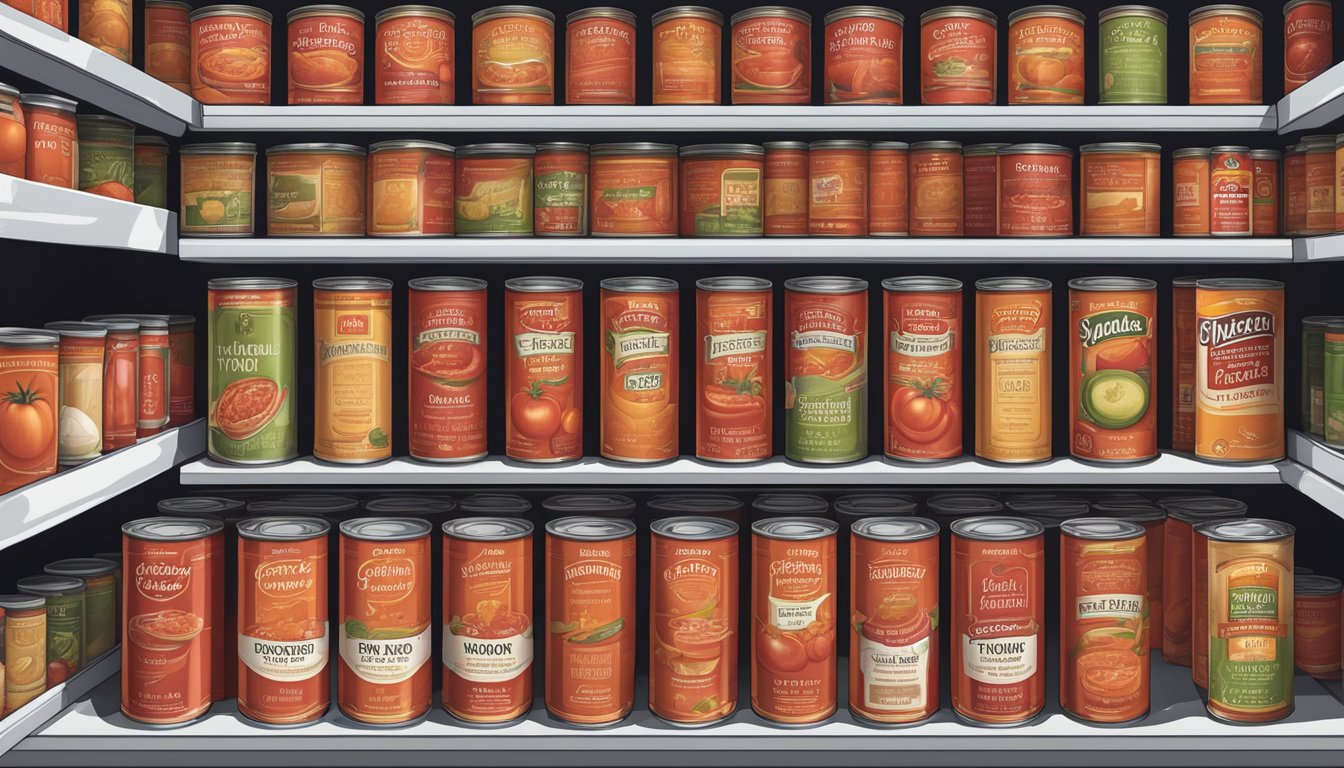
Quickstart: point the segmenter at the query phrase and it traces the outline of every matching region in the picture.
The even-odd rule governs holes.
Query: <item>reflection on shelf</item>
[[[175,254],[178,246],[177,214],[165,210],[0,174],[0,238],[15,240]]]

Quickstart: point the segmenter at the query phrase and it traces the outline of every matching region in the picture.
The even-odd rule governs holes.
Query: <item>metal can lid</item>
[[[1314,574],[1305,574],[1303,575],[1295,575],[1294,582],[1294,594],[1312,596],[1325,596],[1339,594],[1343,585],[1338,578]]]
[[[884,279],[881,284],[883,289],[888,291],[911,292],[960,292],[963,288],[962,281],[952,278],[937,276],[903,276]]]
[[[1324,328],[1329,325],[1340,321],[1344,321],[1344,316],[1315,315],[1302,318],[1302,323],[1303,327]]]
[[[241,501],[222,497],[208,496],[189,496],[164,499],[157,502],[156,510],[160,515],[173,516],[185,516],[208,515],[220,517],[236,513],[244,509],[246,505]]]
[[[544,9],[525,5],[502,5],[485,9],[472,14],[472,24],[478,24],[484,21],[507,16],[523,16],[536,18],[553,25],[554,19],[554,13]]]
[[[590,144],[578,142],[545,142],[536,144],[535,147],[537,153],[552,151],[557,152],[589,152]]]
[[[1037,5],[1018,9],[1009,14],[1008,21],[1010,25],[1020,20],[1041,17],[1064,17],[1082,25],[1085,21],[1084,15],[1077,10],[1057,5]]]
[[[801,22],[810,26],[811,22],[811,15],[801,10],[782,6],[761,6],[743,10],[736,13],[731,17],[731,24],[735,25],[741,22],[759,18],[786,18]]]
[[[1053,287],[1052,281],[1040,278],[1012,276],[1013,277],[1004,277],[988,278],[977,280],[975,286],[978,291],[991,292],[1015,292],[1038,291],[1050,291]]]
[[[591,18],[601,18],[618,20],[630,25],[635,25],[637,21],[635,14],[627,10],[613,7],[594,7],[577,10],[567,15],[566,20],[568,24]]]
[[[701,144],[682,146],[679,151],[682,158],[693,157],[709,157],[746,155],[755,156],[763,156],[765,150],[761,145],[730,143],[717,143],[713,144]]]
[[[677,292],[680,288],[676,281],[668,278],[644,276],[607,278],[600,281],[600,289],[609,291],[642,293],[649,292]]]
[[[165,138],[155,135],[149,135],[137,134],[134,138],[134,143],[137,147],[142,146],[162,147],[166,149],[168,144]]]
[[[918,508],[917,502],[909,495],[890,493],[872,493],[868,494],[848,494],[837,498],[834,503],[834,509],[837,515],[852,517],[885,516],[906,516],[915,514]]]
[[[1180,148],[1172,151],[1172,159],[1180,159],[1189,157],[1200,158],[1208,158],[1212,152],[1209,148],[1191,147],[1187,148]]]
[[[701,516],[678,516],[658,519],[651,522],[650,529],[653,534],[667,538],[691,541],[710,541],[737,536],[740,527],[733,521],[721,518]]]
[[[962,150],[964,157],[992,156],[997,155],[999,150],[1011,146],[1011,144],[1004,142],[990,142],[963,146]]]
[[[1256,278],[1233,278],[1223,277],[1215,278],[1199,279],[1196,284],[1198,289],[1219,290],[1281,290],[1285,287],[1283,282],[1275,280]]]
[[[997,27],[997,16],[990,11],[972,6],[955,5],[936,8],[922,13],[920,17],[921,24],[944,18],[955,17],[969,17],[978,19]]]
[[[896,151],[901,152],[909,150],[910,145],[908,142],[894,141],[874,141],[869,144],[870,151]]]
[[[1141,5],[1120,5],[1105,9],[1099,13],[1098,22],[1103,23],[1113,18],[1123,16],[1137,16],[1151,18],[1167,23],[1168,15],[1160,9]]]
[[[1257,10],[1243,6],[1227,4],[1216,4],[1197,8],[1190,12],[1189,18],[1192,23],[1207,17],[1219,15],[1227,15],[1244,17],[1253,19],[1258,23],[1263,20],[1262,14]]]
[[[1045,528],[1040,522],[1028,518],[1001,516],[978,516],[958,519],[951,523],[950,528],[954,535],[966,539],[984,541],[1007,541],[1028,539],[1043,535]]]
[[[1283,154],[1280,150],[1268,149],[1252,149],[1250,155],[1252,159],[1265,160],[1273,160],[1277,161],[1282,159]]]
[[[1201,276],[1183,276],[1172,279],[1172,283],[1173,287],[1192,288],[1196,286],[1199,279],[1205,279]]]
[[[828,503],[821,496],[799,493],[767,493],[755,496],[751,505],[753,510],[766,515],[783,516],[818,516],[825,515],[829,509]]]
[[[836,139],[809,142],[809,151],[826,150],[868,150],[870,146],[869,142],[860,140]]]
[[[311,153],[336,153],[363,156],[367,155],[366,148],[354,145],[339,143],[315,142],[296,143],[272,146],[267,149],[265,153],[268,157],[272,155],[296,153],[304,154]]]
[[[169,314],[168,319],[170,328],[181,330],[188,328],[193,328],[196,324],[196,318],[190,315],[174,314]]]
[[[868,290],[868,283],[865,279],[845,276],[811,276],[791,278],[785,281],[785,289],[791,291],[802,293],[823,294],[843,294],[860,292]]]
[[[471,495],[464,498],[459,502],[458,509],[459,513],[478,516],[525,515],[532,510],[532,504],[526,498],[513,494],[494,494],[485,493]]]
[[[408,281],[408,286],[411,290],[437,292],[482,291],[487,289],[487,281],[477,278],[450,276],[419,277]]]
[[[1295,533],[1295,527],[1290,524],[1278,521],[1258,518],[1219,520],[1205,522],[1196,526],[1197,531],[1212,541],[1227,542],[1264,542],[1281,540],[1293,537]]]
[[[800,141],[769,141],[762,144],[765,150],[769,151],[774,150],[808,150],[808,142]]]
[[[359,502],[354,499],[342,496],[323,494],[302,494],[273,499],[267,499],[250,502],[247,506],[248,514],[273,514],[338,515],[349,514],[359,508]]]
[[[370,155],[381,152],[408,149],[420,149],[452,155],[456,151],[452,145],[419,139],[399,139],[377,142],[372,144],[367,148]]]
[[[400,516],[429,515],[446,515],[457,509],[457,503],[449,497],[403,496],[382,496],[365,501],[363,506],[364,512],[375,515],[395,517]]]
[[[1001,500],[982,494],[952,492],[937,494],[928,498],[925,503],[927,513],[941,517],[981,516],[1002,513],[1004,506]]]
[[[505,288],[510,291],[528,293],[557,292],[568,292],[581,291],[584,286],[583,281],[575,278],[550,276],[529,276],[509,279],[505,281]]]
[[[547,497],[543,500],[541,505],[544,510],[551,514],[572,517],[582,515],[603,515],[605,520],[610,518],[606,516],[626,516],[634,514],[636,506],[634,500],[625,495],[592,493],[593,494],[564,494]]]
[[[678,145],[652,142],[617,142],[592,145],[590,152],[593,157],[618,156],[648,156],[646,155],[676,157],[679,150]]]
[[[756,521],[752,526],[753,533],[770,539],[798,541],[814,540],[834,536],[838,530],[838,523],[832,520],[816,517],[773,517]]]
[[[533,157],[536,151],[534,145],[517,143],[503,143],[497,142],[466,145],[459,146],[456,152],[457,158],[494,156],[509,157]]]
[[[214,143],[192,144],[179,147],[178,155],[222,155],[245,154],[256,155],[256,144],[248,142],[212,142]]]
[[[20,97],[20,91],[16,88],[5,83],[0,83],[0,94],[12,100]]]
[[[1250,149],[1248,146],[1238,145],[1219,145],[1210,148],[1211,153],[1236,153],[1240,154],[1245,153],[1249,153]]]
[[[47,330],[56,331],[63,336],[82,338],[101,338],[106,336],[107,328],[97,323],[74,321],[53,321],[43,324]]]
[[[302,17],[317,15],[326,15],[345,16],[364,20],[363,12],[351,7],[332,4],[316,4],[301,7],[291,10],[287,15],[287,20],[291,22]]]
[[[42,329],[33,329],[17,327],[0,327],[0,345],[32,347],[53,348],[59,343],[59,334]]]
[[[867,517],[852,523],[851,532],[856,536],[877,541],[905,542],[922,540],[939,536],[940,528],[935,521],[920,517]]]
[[[42,107],[74,113],[79,102],[62,97],[48,94],[25,93],[20,96],[20,103],[25,107]]]
[[[380,10],[375,16],[376,23],[394,18],[428,16],[435,17],[450,24],[455,26],[455,15],[448,10],[432,6],[422,5],[399,5]]]
[[[1151,279],[1116,276],[1095,276],[1071,279],[1067,284],[1070,289],[1085,291],[1140,291],[1156,289],[1156,282]]]
[[[44,572],[50,575],[84,579],[116,573],[120,566],[117,562],[97,557],[86,557],[84,558],[71,558],[59,560],[48,564],[44,567]]]
[[[429,536],[432,530],[431,525],[424,519],[400,517],[363,517],[340,522],[340,531],[342,535],[356,539],[372,541],[404,541],[420,539]]]
[[[1292,10],[1303,5],[1319,5],[1328,8],[1331,4],[1331,0],[1289,0],[1284,6],[1283,10],[1285,15]]]
[[[225,4],[204,7],[191,12],[188,19],[193,22],[201,18],[217,16],[243,16],[262,20],[268,24],[272,23],[272,14],[264,10],[250,6],[237,4]]]
[[[79,114],[77,118],[77,125],[82,130],[87,127],[94,129],[103,128],[134,133],[134,124],[121,118],[109,115],[93,114]]]
[[[623,539],[634,535],[636,531],[636,523],[623,518],[571,516],[551,520],[545,527],[547,534],[567,539],[587,541],[605,541]]]
[[[867,17],[873,17],[887,20],[904,25],[904,15],[894,10],[877,6],[865,5],[853,5],[839,8],[831,11],[824,16],[824,24],[828,25],[834,22],[850,18]]]
[[[0,610],[9,611],[21,611],[43,609],[45,605],[45,598],[40,596],[21,594],[0,595]]]
[[[773,284],[770,280],[758,277],[738,276],[717,276],[696,280],[696,287],[701,290],[710,291],[741,292],[772,290]]]
[[[1136,502],[1112,501],[1094,501],[1091,505],[1092,513],[1100,516],[1118,518],[1141,524],[1162,522],[1167,516],[1166,511],[1157,503],[1146,501]]]
[[[1331,334],[1335,334],[1344,333],[1344,318],[1336,318],[1327,325],[1325,332]]]
[[[962,143],[956,141],[946,140],[930,140],[911,143],[910,148],[911,152],[928,151],[954,151],[961,152],[963,148]]]
[[[1090,517],[1086,518],[1065,520],[1060,525],[1061,534],[1075,538],[1088,540],[1111,541],[1135,539],[1145,535],[1146,531],[1142,525],[1127,519],[1102,517]]]
[[[82,593],[86,587],[81,579],[47,574],[41,574],[18,579],[15,583],[15,587],[21,592],[35,595],[54,596]]]
[[[1079,154],[1104,153],[1160,153],[1161,146],[1153,143],[1139,142],[1127,142],[1101,142],[1082,145],[1079,149]]]
[[[743,507],[742,499],[726,494],[696,493],[686,493],[684,494],[666,494],[655,496],[646,501],[645,506],[652,512],[667,514],[692,514],[700,516],[715,514],[728,514],[736,512]]]
[[[532,521],[515,517],[464,517],[442,523],[441,529],[444,535],[464,540],[483,541],[506,541],[533,536],[534,528]]]
[[[1019,154],[1038,155],[1063,155],[1072,158],[1075,150],[1064,146],[1045,143],[1020,143],[1002,147],[997,150],[997,155],[1015,155]]]
[[[1331,152],[1335,149],[1337,140],[1337,135],[1331,134],[1329,135],[1310,135],[1302,137],[1301,144],[1306,147],[1307,153],[1318,153]],[[1246,151],[1250,151],[1248,147]]]
[[[206,538],[222,532],[223,524],[221,520],[205,518],[160,517],[137,519],[126,523],[121,528],[123,535],[137,539],[151,541],[191,541]]]
[[[127,324],[133,321],[141,331],[153,333],[159,332],[167,333],[169,326],[168,316],[158,315],[120,314],[107,314],[105,315],[93,315],[85,317],[83,322],[96,323],[110,323]]]
[[[653,14],[650,22],[655,26],[665,21],[680,18],[696,18],[713,22],[721,26],[724,21],[723,13],[703,6],[683,5],[666,8]]]
[[[1221,519],[1244,518],[1249,509],[1246,503],[1238,499],[1214,496],[1187,496],[1162,499],[1158,502],[1166,511],[1169,517],[1189,523]]]
[[[365,276],[343,276],[320,278],[313,281],[312,285],[315,290],[332,291],[387,291],[392,289],[393,282],[387,279]]]
[[[323,519],[312,517],[262,517],[243,520],[237,524],[237,532],[240,537],[253,540],[280,541],[299,541],[312,539],[329,535],[331,524]]]
[[[1006,500],[1005,505],[1009,512],[1040,522],[1048,528],[1058,527],[1063,521],[1088,516],[1092,512],[1086,500],[1069,498],[1052,494],[1038,496],[1017,497]]]

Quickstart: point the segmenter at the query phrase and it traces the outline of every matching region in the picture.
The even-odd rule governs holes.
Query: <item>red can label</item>
[[[483,457],[487,452],[487,402],[486,349],[487,304],[486,290],[410,290],[409,432],[410,454],[415,458],[437,461],[468,460]]]
[[[959,290],[934,292],[891,290],[885,291],[887,343],[886,356],[887,405],[886,412],[886,454],[892,458],[927,461],[955,458],[962,454],[962,296]]]
[[[1253,233],[1251,223],[1253,168],[1248,152],[1240,151],[1213,152],[1211,163],[1210,184],[1210,233],[1216,235],[1239,235],[1248,236]],[[1333,183],[1333,171],[1330,178]]]

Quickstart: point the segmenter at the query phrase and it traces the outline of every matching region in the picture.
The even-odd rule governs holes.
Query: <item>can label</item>
[[[193,97],[205,104],[245,104],[268,105],[271,100],[271,23],[251,15],[213,15],[191,21],[192,45],[191,92]]]
[[[996,153],[963,156],[963,177],[962,181],[963,197],[961,204],[964,235],[968,237],[995,237],[998,233],[998,159]]]
[[[182,426],[195,418],[195,335],[194,324],[190,330],[170,330],[170,362],[171,366],[170,383],[170,427]]]
[[[588,186],[589,158],[586,151],[557,150],[541,150],[535,157],[534,177],[534,229],[536,234],[565,235],[584,235],[588,233]]]
[[[1194,452],[1196,411],[1195,400],[1196,383],[1197,315],[1195,301],[1195,289],[1193,285],[1174,285],[1173,289],[1172,354],[1172,409],[1172,450],[1189,454]]]
[[[1101,23],[1099,33],[1100,55],[1100,80],[1099,101],[1103,104],[1165,104],[1167,100],[1167,24],[1165,20],[1145,15],[1129,15],[1115,14]]]
[[[255,155],[240,153],[235,155],[181,155],[181,232],[193,234],[253,234]]]
[[[682,16],[665,20],[653,28],[653,104],[719,104],[721,100],[721,68],[722,25],[706,19],[687,16]]]
[[[575,21],[567,25],[568,44],[566,54],[567,75],[566,82],[566,104],[635,104],[635,28],[623,20],[600,16]]]
[[[895,20],[876,15],[865,15],[841,19],[827,25],[825,31],[824,95],[826,103],[902,104],[902,47],[903,25]]]
[[[342,462],[365,462],[388,458],[391,454],[391,291],[337,291],[315,290],[314,295],[315,360],[315,420],[314,457],[321,459]]]
[[[1208,235],[1210,231],[1210,160],[1206,157],[1174,159],[1172,164],[1173,182],[1173,235]]]
[[[732,65],[731,100],[732,104],[808,104],[811,100],[811,71],[810,24],[793,18],[782,16],[764,16],[733,23],[731,58]]]
[[[78,147],[79,167],[78,188],[82,191],[128,202],[134,202],[135,170],[135,154],[132,136],[134,129],[127,129],[123,132],[84,125],[79,130],[79,143]]]
[[[1305,199],[1304,226],[1307,234],[1325,234],[1333,231],[1336,217],[1336,203],[1335,198],[1336,184],[1335,151],[1307,151],[1305,155],[1304,173],[1305,179]]]
[[[1189,32],[1189,92],[1191,105],[1222,104],[1262,104],[1263,74],[1263,33],[1260,20],[1248,13],[1232,13],[1219,10],[1191,20]],[[1236,6],[1221,6],[1225,9]]]
[[[1344,333],[1328,331],[1323,336],[1323,362],[1324,366],[1323,385],[1320,394],[1319,418],[1320,428],[1315,434],[1321,434],[1327,443],[1337,446],[1344,445]]]
[[[592,229],[596,235],[674,235],[678,233],[677,162],[675,157],[617,157],[594,158],[591,165]]]
[[[759,157],[740,159],[689,158],[682,160],[681,231],[682,236],[758,236],[762,234],[762,167]]]
[[[1051,457],[1051,296],[1049,292],[981,292],[977,295],[977,382],[976,455],[990,460],[1017,462],[1046,460]]]
[[[1241,235],[1248,236],[1252,233],[1251,218],[1253,175],[1253,169],[1248,152],[1217,152],[1212,155],[1210,185],[1210,233],[1217,235]],[[1332,167],[1327,185],[1332,195],[1334,176]],[[1333,223],[1333,198],[1329,204],[1330,219]]]
[[[868,151],[864,149],[812,149],[810,155],[809,235],[818,236],[865,236],[868,230],[868,179]]]
[[[276,290],[210,290],[210,312],[208,320],[209,380],[209,452],[211,457],[230,462],[259,463],[282,461],[297,457],[297,419],[295,405],[296,290],[292,288]]]
[[[836,711],[836,538],[834,534],[805,541],[776,540],[753,533],[752,671],[751,676],[752,707],[761,717],[778,722],[794,724],[818,723]]]
[[[1070,311],[1074,334],[1070,345],[1072,450],[1075,456],[1093,460],[1116,461],[1145,460],[1157,455],[1156,409],[1152,405],[1156,362],[1155,348],[1156,290],[1070,291]]]
[[[96,3],[80,3],[78,24],[79,36],[81,40],[123,62],[131,63],[132,30],[134,25],[132,19],[133,14],[130,0],[113,0]]]
[[[1207,641],[1210,655],[1209,710],[1217,716],[1235,721],[1260,722],[1281,718],[1293,709],[1294,645],[1292,537],[1259,545],[1209,540],[1208,574],[1210,599]]]
[[[509,331],[505,389],[509,397],[506,424],[506,454],[514,460],[559,461],[580,458],[583,452],[582,427],[582,292],[520,293],[508,290],[505,301],[506,319]]]
[[[1198,287],[1196,455],[1201,458],[1222,461],[1260,461],[1280,459],[1284,454],[1283,372],[1283,290],[1208,290]]]
[[[921,30],[921,102],[925,104],[994,104],[996,100],[997,29],[995,25],[975,16],[957,14],[923,23]]]
[[[77,127],[74,114],[66,111],[35,106],[22,105],[27,120],[25,168],[28,180],[40,182],[67,189],[75,189],[79,171]]]
[[[489,157],[458,158],[456,164],[457,176],[455,192],[455,225],[457,233],[466,235],[481,234],[530,235],[533,231],[533,157]]]
[[[1208,636],[1209,602],[1209,576],[1208,572],[1209,542],[1208,538],[1192,527],[1191,536],[1191,582],[1190,661],[1192,681],[1201,689],[1207,689],[1209,684],[1209,643],[1205,641]]]
[[[906,235],[909,231],[908,204],[908,151],[896,149],[871,149],[869,155],[869,230],[868,235]]]
[[[487,311],[485,290],[457,291],[429,291],[412,289],[409,293],[410,306],[409,429],[410,453],[415,458],[434,460],[464,460],[484,456],[487,452]]]
[[[678,295],[675,291],[654,293],[622,292],[602,289],[602,312],[603,322],[601,452],[607,458],[635,461],[660,461],[678,456],[678,360]]]
[[[1332,6],[1327,0],[1299,3],[1286,12],[1284,22],[1284,94],[1289,93],[1323,72],[1332,65]]]
[[[80,671],[87,660],[84,654],[85,640],[84,626],[85,622],[84,594],[46,595],[46,633],[48,668],[48,688],[56,685],[58,681],[52,670],[52,665],[61,665],[66,679]]]
[[[1328,595],[1296,595],[1294,606],[1295,664],[1298,669],[1318,679],[1338,680],[1341,676],[1341,594],[1336,592]]]
[[[170,422],[171,352],[170,339],[168,333],[147,333],[142,331],[140,336],[139,357],[140,391],[140,405],[137,420],[137,437],[141,438],[159,434]]]
[[[455,172],[454,159],[451,153],[416,148],[377,151],[369,156],[369,219],[367,231],[369,235],[453,235],[455,226],[453,195]]]
[[[44,693],[46,689],[47,658],[46,629],[46,612],[44,608],[35,608],[22,613],[11,611],[4,617],[5,635],[4,643],[6,666],[3,682],[4,692],[3,712],[7,716]]]
[[[1160,158],[1157,152],[1091,152],[1080,155],[1081,187],[1080,233],[1085,236],[1125,235],[1158,236],[1160,232]]]
[[[772,455],[772,341],[770,332],[772,321],[772,291],[709,291],[701,289],[697,295],[697,396],[697,458],[724,461],[749,461],[767,458]]]
[[[476,23],[472,30],[473,81],[472,96],[474,104],[554,104],[554,29],[551,23],[535,15],[507,14]]]
[[[1163,611],[1161,616],[1163,637],[1161,646],[1164,660],[1168,663],[1188,666],[1192,665],[1192,653],[1193,537],[1193,527],[1187,522],[1168,516],[1164,524]]]
[[[268,188],[268,232],[272,235],[341,235],[360,236],[367,232],[367,164],[365,156],[332,151],[328,152],[312,152],[274,153],[267,158]]]
[[[785,291],[785,308],[788,351],[785,408],[785,451],[788,458],[800,461],[829,463],[859,460],[867,454],[867,292],[840,294],[815,294]]]
[[[1084,48],[1082,24],[1064,15],[1046,16],[1037,15],[1013,23],[1009,30],[1010,53],[1008,62],[1010,86],[1009,104],[1082,104],[1084,93]]]
[[[29,425],[27,429],[4,429],[5,439],[0,440],[0,495],[57,472],[58,459],[60,394],[59,381],[59,356],[56,348],[36,349],[21,347],[0,346],[0,396],[6,401],[8,414],[11,418],[23,415],[22,421],[8,422]],[[138,394],[138,381],[135,377],[135,365],[132,359],[130,386],[133,393]],[[134,442],[134,411],[136,407],[134,399],[129,405],[131,411],[130,442]]]
[[[60,342],[60,390],[59,405],[59,463],[63,465],[79,464],[97,457],[101,454],[103,442],[103,407],[105,338],[85,338],[62,335]]]
[[[377,25],[377,39],[374,46],[376,69],[375,82],[375,104],[453,104],[455,100],[454,24],[436,15],[425,14],[401,16],[384,20]]]
[[[808,149],[773,149],[767,147],[765,151],[764,180],[764,204],[763,227],[765,235],[805,235],[808,231],[808,203],[810,195],[809,175],[810,171]]]
[[[962,455],[962,297],[960,291],[935,292],[887,291],[885,296],[888,343],[886,353],[886,454],[892,458],[924,461],[954,458]]]
[[[1072,160],[1069,154],[999,154],[997,176],[998,189],[997,198],[998,234],[1002,236],[1053,236],[1073,234]]]
[[[1257,237],[1278,235],[1280,230],[1279,224],[1280,214],[1280,163],[1274,159],[1252,158],[1253,170],[1252,213],[1252,234]]]
[[[960,151],[954,150],[912,150],[910,162],[911,183],[910,188],[910,234],[916,236],[960,236],[963,232],[963,157]]]
[[[292,105],[319,104],[339,104],[358,105],[363,103],[364,24],[361,16],[339,13],[303,15],[290,22],[288,32],[288,103]]]

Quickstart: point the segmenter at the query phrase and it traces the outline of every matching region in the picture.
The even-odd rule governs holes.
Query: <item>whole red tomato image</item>
[[[758,634],[755,650],[759,662],[772,671],[779,673],[789,673],[801,671],[808,663],[808,653],[804,644],[795,633],[784,632],[774,626],[763,625]]]
[[[35,378],[27,382],[13,382],[0,393],[0,450],[20,462],[28,462],[45,457],[50,451],[56,437],[56,421],[53,400],[55,392],[46,392]]]
[[[509,408],[511,422],[514,428],[525,437],[536,440],[543,440],[548,438],[561,428],[563,412],[560,403],[547,393],[540,382],[534,381],[529,385],[528,389],[513,395]]]
[[[890,419],[896,430],[905,440],[915,443],[927,443],[935,441],[946,435],[956,422],[956,407],[946,399],[949,386],[946,382],[936,378],[929,382],[907,381],[895,389],[890,404]]]

